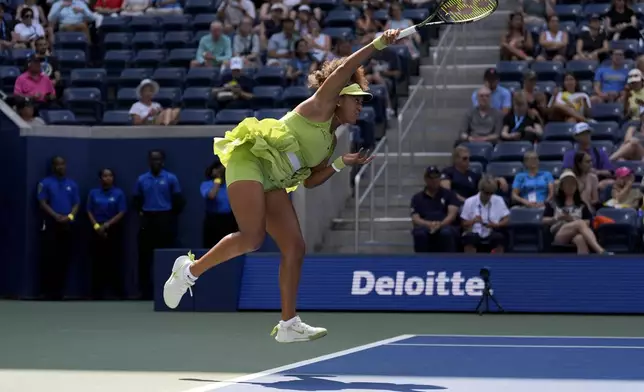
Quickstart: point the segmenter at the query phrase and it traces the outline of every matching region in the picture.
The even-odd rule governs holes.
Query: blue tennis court
[[[297,391],[372,391],[417,392],[441,390],[457,392],[517,392],[570,391],[597,392],[644,391],[644,338],[492,336],[405,335],[263,372],[238,378],[229,382],[202,386],[190,392],[207,392],[213,390],[222,392]]]

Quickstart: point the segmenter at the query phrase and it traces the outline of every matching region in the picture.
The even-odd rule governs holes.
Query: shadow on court
[[[272,382],[239,382],[236,384],[242,384],[253,385],[284,391],[330,391],[353,390],[385,391],[388,392],[420,392],[428,390],[446,390],[447,388],[439,386],[414,384],[406,384],[379,382],[355,381],[350,381],[328,380],[337,376],[327,375],[292,375],[284,374],[283,377],[294,377],[298,379]]]

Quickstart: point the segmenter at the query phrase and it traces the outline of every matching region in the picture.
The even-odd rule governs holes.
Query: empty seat
[[[623,116],[623,105],[616,103],[604,103],[593,105],[590,110],[590,117],[598,121],[603,122],[603,121],[620,122]]]
[[[105,36],[110,33],[119,32],[128,32],[129,30],[128,22],[130,21],[131,17],[109,17],[104,19],[99,30],[99,35]]]
[[[196,55],[197,49],[193,48],[187,48],[185,49],[172,49],[169,53],[167,59],[167,65],[171,67],[181,67],[188,68],[191,61],[195,59]]]
[[[129,50],[111,50],[106,52],[103,62],[104,67],[105,67],[109,75],[119,75],[121,71],[131,66],[131,62],[133,58],[133,52]]]
[[[543,226],[542,220],[543,218],[543,208],[528,208],[522,207],[520,208],[512,208],[510,212],[508,234],[509,234],[508,243],[508,251],[522,253],[535,253],[540,252],[544,249]]]
[[[124,50],[131,49],[132,43],[133,34],[128,32],[113,32],[105,35],[103,42],[103,46],[105,50]]]
[[[215,115],[214,111],[210,109],[185,109],[180,112],[178,124],[181,125],[210,125],[214,123],[214,119]]]
[[[492,152],[491,161],[522,161],[526,152],[534,150],[532,143],[525,141],[517,141],[515,142],[503,142],[496,144]]]
[[[15,82],[17,78],[21,73],[19,68],[14,66],[0,66],[0,85],[4,91],[8,93],[12,93],[14,88]]]
[[[256,111],[255,113],[255,117],[260,120],[268,118],[275,119],[279,119],[281,118],[288,113],[289,109],[285,108],[270,109],[266,108],[265,109],[261,109]]]
[[[580,5],[576,5],[558,4],[554,6],[554,11],[561,21],[572,21],[576,22],[580,21],[583,14],[583,7]]]
[[[134,103],[138,101],[138,97],[137,97],[135,88],[122,88],[117,91],[117,95],[116,100],[115,109],[122,110],[127,110],[129,111],[131,107]]]
[[[223,109],[216,114],[215,121],[216,124],[225,125],[235,125],[243,120],[248,117],[252,117],[254,111],[243,109]]]
[[[552,95],[557,87],[557,83],[553,81],[538,81],[535,87],[536,91],[541,92],[547,93]]]
[[[620,125],[616,122],[612,122],[603,122],[592,124],[593,131],[591,136],[593,140],[606,140],[610,141],[615,142],[619,140],[621,136]]]
[[[259,68],[254,76],[254,80],[257,85],[278,86],[284,86],[287,84],[286,73],[286,67],[270,66]]]
[[[176,107],[180,106],[182,92],[180,88],[168,87],[161,87],[158,93],[154,96],[153,100],[157,102],[165,108]]]
[[[156,49],[161,47],[163,42],[163,35],[159,32],[136,32],[133,37],[131,43],[134,50]]]
[[[187,72],[185,83],[186,87],[210,87],[214,86],[216,80],[219,75],[219,71],[214,68],[200,67],[198,68],[192,68]]]
[[[139,85],[142,80],[146,79],[151,78],[152,74],[152,70],[148,68],[129,68],[121,71],[118,81],[118,88],[131,87],[135,87]]]
[[[33,53],[33,50],[29,49],[12,49],[11,52],[11,59],[12,61],[16,66],[23,67],[26,65],[27,58]]]
[[[67,50],[78,50],[87,51],[89,44],[87,37],[84,33],[78,32],[72,32],[58,31],[55,36],[54,48],[58,50],[64,49]]]
[[[283,92],[283,88],[279,86],[255,86],[252,91],[253,96],[252,103],[253,108],[258,109],[264,108],[268,108],[281,107],[281,96]]]
[[[563,73],[564,67],[563,63],[554,61],[537,61],[532,64],[531,68],[537,75],[537,79],[540,81],[551,81],[560,82],[563,78]]]
[[[568,141],[545,141],[538,144],[537,151],[540,160],[545,161],[561,161],[566,151],[573,148],[573,144]]]
[[[138,68],[155,68],[159,67],[161,63],[165,60],[166,56],[166,51],[161,49],[148,49],[146,50],[142,50],[137,52],[133,60],[134,66]]]
[[[213,13],[217,11],[217,6],[218,2],[213,0],[186,0],[184,8],[184,13],[193,15]]]
[[[354,35],[354,30],[349,27],[325,27],[322,31],[322,33],[327,35],[333,40],[341,39],[342,40],[351,40]]]
[[[491,158],[492,151],[494,147],[492,143],[486,142],[466,142],[461,144],[461,146],[465,147],[469,150],[470,156],[470,162],[480,162],[485,166]]]
[[[128,110],[112,110],[110,111],[106,111],[103,116],[101,123],[104,125],[113,126],[119,126],[132,125],[132,119],[130,115]]]
[[[598,65],[599,65],[598,61],[594,60],[571,60],[566,63],[566,71],[572,73],[576,79],[588,80],[593,78]]]
[[[184,90],[182,98],[182,103],[185,108],[201,108],[203,109],[208,108],[212,100],[212,89],[209,87],[189,87]]]
[[[292,86],[285,89],[282,95],[282,103],[284,107],[293,108],[310,97],[313,94],[309,88],[302,86]]]
[[[350,10],[334,9],[329,12],[324,19],[323,23],[325,27],[346,27],[355,28],[356,22],[358,17],[356,13]]]
[[[505,178],[510,185],[517,173],[521,172],[524,168],[523,163],[518,161],[514,161],[512,162],[490,162],[487,166],[485,172],[495,177],[501,177]]]
[[[631,208],[600,208],[597,212],[597,216],[602,216],[610,218],[614,222],[600,225],[596,230],[598,240],[606,250],[621,253],[634,252],[636,249],[637,237],[638,233],[637,228],[638,214],[636,210]]]
[[[186,72],[184,68],[157,68],[153,74],[152,79],[159,83],[160,87],[182,87],[184,83]]]
[[[161,27],[161,31],[168,32],[179,31],[190,30],[191,26],[192,19],[190,15],[164,15],[159,18],[159,24]]]
[[[99,89],[103,95],[106,93],[107,85],[107,75],[106,70],[101,68],[102,69],[75,69],[71,72],[70,83],[71,87],[91,87]]]
[[[561,161],[542,161],[541,163],[540,161],[539,169],[541,170],[550,172],[556,180],[560,175],[562,170],[563,162]]]
[[[161,27],[157,18],[149,16],[133,16],[129,22],[129,26],[131,30],[135,32],[154,31],[160,31]]]
[[[188,31],[170,31],[165,34],[163,41],[163,47],[169,50],[180,48],[185,48],[191,46],[193,36],[192,32]]]
[[[103,107],[103,102],[100,90],[96,88],[75,88],[71,87],[64,90],[63,100],[65,107],[74,113],[78,122],[87,125],[93,125],[102,119]]]
[[[76,68],[85,68],[88,62],[85,51],[80,50],[58,50],[56,53],[56,57],[58,61],[61,72],[70,71]]]
[[[357,124],[360,128],[361,132],[361,139],[364,147],[370,148],[375,145],[375,129],[376,121],[375,110],[371,107],[363,107],[358,119]]]
[[[192,23],[192,28],[196,31],[205,30],[209,30],[211,23],[217,19],[217,15],[213,13],[199,13],[194,16]]]
[[[560,141],[573,141],[573,130],[574,132],[573,124],[562,122],[550,122],[545,125],[543,135],[543,140]]]
[[[40,110],[40,117],[44,120],[46,124],[51,125],[79,125],[73,112],[69,110]]]
[[[496,70],[499,76],[500,80],[504,82],[509,81],[522,82],[525,73],[529,66],[529,63],[525,61],[502,61],[497,63]]]

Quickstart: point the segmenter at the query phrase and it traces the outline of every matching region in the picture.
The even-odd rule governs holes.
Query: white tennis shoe
[[[165,283],[163,293],[164,302],[169,308],[174,309],[178,306],[185,292],[189,290],[192,297],[192,292],[191,287],[196,283],[188,278],[185,269],[190,267],[194,260],[194,256],[190,253],[187,255],[178,257],[173,266],[171,275]]]
[[[318,339],[327,335],[327,331],[325,328],[313,327],[301,321],[298,315],[287,327],[287,322],[281,321],[275,326],[271,333],[271,336],[275,336],[275,341],[282,343],[304,342]]]

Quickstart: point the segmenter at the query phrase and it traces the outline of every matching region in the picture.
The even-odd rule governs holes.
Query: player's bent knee
[[[264,242],[266,233],[263,231],[259,232],[247,233],[242,232],[241,234],[244,239],[244,244],[247,252],[253,252],[259,250],[262,246]]]

